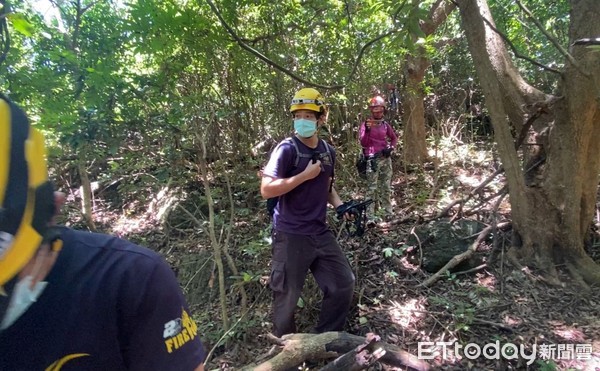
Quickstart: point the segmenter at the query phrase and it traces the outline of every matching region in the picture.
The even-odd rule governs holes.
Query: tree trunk
[[[566,67],[561,74],[560,90],[563,96],[556,97],[542,93],[525,82],[510,59],[501,37],[492,29],[493,20],[486,0],[462,0],[458,2],[465,32],[490,113],[500,156],[507,175],[515,236],[510,254],[516,264],[536,264],[544,273],[549,282],[559,284],[556,265],[565,264],[572,276],[582,285],[600,283],[600,269],[583,250],[585,237],[592,222],[600,171],[600,112],[597,99],[600,85],[600,54],[584,47],[572,47],[573,63],[565,60]],[[589,14],[600,15],[600,3],[596,0],[572,1],[570,41],[600,34],[600,23],[589,21]],[[511,131],[511,125],[520,136],[529,142],[520,156]],[[594,75],[586,71],[599,72]]]
[[[205,138],[199,133],[197,133],[197,139],[201,148],[201,153],[198,157],[198,167],[201,180],[204,186],[205,195],[209,211],[209,220],[208,231],[212,247],[213,247],[214,260],[218,270],[219,296],[220,300],[223,331],[227,331],[230,325],[228,315],[225,279],[225,272],[222,257],[222,247],[216,236],[215,225],[215,219],[214,204],[210,185],[206,155],[207,155]]]
[[[424,57],[419,57],[407,55],[405,61],[404,73],[406,80],[406,85],[403,97],[403,105],[404,111],[403,120],[404,124],[403,143],[403,159],[405,164],[420,164],[424,162],[427,157],[427,150],[425,126],[424,111],[424,100],[425,96],[422,85],[426,69],[429,67],[429,60]]]
[[[600,104],[598,99],[600,92],[600,55],[598,51],[584,46],[574,46],[570,52],[577,64],[567,63],[559,90],[563,93],[564,99],[557,103],[556,121],[549,137],[548,162],[554,166],[548,168],[547,185],[547,192],[554,202],[551,207],[559,221],[556,236],[560,251],[571,274],[591,284],[600,283],[600,268],[583,250],[585,238],[593,220],[598,188],[600,169]],[[600,15],[600,2],[596,0],[572,1],[570,14],[571,20],[569,33],[570,45],[578,39],[600,36],[600,22],[590,22],[590,16],[597,20]]]
[[[93,192],[89,178],[87,172],[85,165],[82,159],[78,164],[78,171],[80,176],[81,184],[80,190],[81,200],[81,212],[85,222],[89,230],[93,232],[97,231],[94,221],[93,214],[92,200],[93,196]],[[84,158],[87,156],[83,156]]]
[[[406,164],[421,164],[426,160],[427,156],[426,131],[425,126],[424,103],[425,95],[422,86],[426,71],[430,64],[424,47],[418,46],[416,54],[407,54],[404,63],[404,75],[406,82],[405,90],[403,93],[403,121],[405,126],[404,130],[403,145],[403,159]],[[446,20],[448,15],[453,11],[456,6],[453,2],[442,0],[438,0],[431,8],[428,19],[421,24],[421,29],[426,36],[433,34],[442,23]],[[413,42],[417,40],[415,35]]]

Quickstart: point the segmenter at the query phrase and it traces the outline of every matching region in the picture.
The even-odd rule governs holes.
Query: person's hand
[[[309,162],[302,174],[305,176],[305,180],[309,180],[314,178],[320,174],[321,170],[321,162],[320,160],[316,160],[316,162],[309,161]]]
[[[353,221],[357,218],[359,217],[358,211],[355,209],[353,209],[348,212],[344,213],[343,218],[347,221]]]
[[[382,155],[387,158],[388,157],[390,157],[391,153],[393,150],[393,148],[388,148],[390,147],[383,149],[382,151]]]
[[[358,212],[359,211],[354,208],[350,208],[350,210],[346,211],[348,207],[352,205],[352,201],[348,201],[336,207],[336,211],[338,219],[338,220],[342,218],[347,221],[354,221],[355,219],[356,218],[360,216]]]
[[[366,123],[366,129],[369,130],[370,130],[374,123],[372,120],[367,120]]]

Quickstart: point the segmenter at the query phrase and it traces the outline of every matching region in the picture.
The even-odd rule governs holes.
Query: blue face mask
[[[11,296],[9,305],[0,325],[0,330],[3,330],[11,326],[39,297],[49,282],[37,282],[32,289],[30,288],[33,278],[30,274],[18,282],[15,286]]]
[[[317,122],[306,119],[294,119],[294,128],[300,137],[307,138],[312,137],[316,133],[317,129]]]

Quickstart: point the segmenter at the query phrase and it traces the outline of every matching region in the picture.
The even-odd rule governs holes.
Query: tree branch
[[[0,56],[0,65],[6,60],[8,53],[10,49],[10,35],[8,29],[6,18],[8,14],[7,11],[7,7],[4,1],[0,1],[0,5],[2,5],[2,9],[0,15],[0,41],[2,49]]]
[[[426,23],[421,26],[426,35],[429,35],[436,31],[443,22],[445,22],[450,13],[456,8],[456,4],[452,2],[444,0],[437,0],[437,3],[432,6],[430,13],[429,19]]]
[[[82,11],[81,13],[83,14],[96,5],[99,1],[95,1],[91,3],[81,9]]]
[[[482,230],[477,238],[466,251],[453,257],[448,263],[437,272],[426,280],[416,287],[429,287],[435,282],[446,272],[455,267],[463,261],[467,259],[474,254],[478,247],[487,237],[490,234],[497,229],[502,229],[507,227],[512,224],[508,222],[503,222],[495,226],[491,225]]]
[[[539,62],[529,57],[523,55],[519,53],[519,52],[510,39],[497,29],[489,20],[484,17],[483,19],[486,24],[506,42],[515,55],[515,57],[520,58],[526,60],[535,65],[543,69],[553,73],[560,74],[561,72],[557,70],[550,67],[546,66]]]
[[[406,4],[407,2],[407,0],[404,0],[399,6],[397,10],[395,11],[393,15],[393,19],[397,19],[397,18],[399,14],[402,10]]]
[[[572,45],[600,45],[600,38],[583,38],[585,39],[581,39],[574,41]]]
[[[393,29],[376,37],[372,40],[366,43],[361,49],[353,65],[353,68],[343,84],[333,85],[324,85],[313,82],[297,75],[290,70],[278,64],[257,50],[248,45],[242,40],[228,23],[224,19],[212,0],[206,0],[206,1],[223,26],[229,34],[238,44],[238,45],[270,66],[286,74],[295,80],[307,85],[329,90],[335,90],[344,88],[349,82],[356,71],[364,53],[367,48],[376,42],[399,31],[397,29]]]
[[[566,57],[569,62],[576,67],[577,70],[585,76],[591,77],[591,75],[583,71],[580,66],[569,52],[563,48],[557,40],[551,34],[546,31],[539,21],[531,12],[526,6],[522,4],[520,0],[515,0],[517,4],[527,15],[534,23],[537,27],[551,42],[558,50],[562,54]]]

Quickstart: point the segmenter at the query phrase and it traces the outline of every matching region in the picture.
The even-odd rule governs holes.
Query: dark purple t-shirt
[[[55,265],[47,278],[48,284],[36,302],[11,326],[0,332],[0,370],[194,370],[205,358],[197,327],[191,317],[177,280],[167,263],[155,252],[111,236],[77,231],[65,228],[61,231],[64,246]]]
[[[329,156],[325,144],[321,139],[316,149],[311,149],[296,138],[292,137],[279,143],[273,152],[268,163],[263,171],[264,175],[275,178],[288,178],[304,171],[311,158],[299,156],[298,166],[295,167],[296,152],[290,140],[296,141],[300,153],[311,155],[316,152],[320,155],[322,171],[318,176],[299,185],[289,192],[281,196],[273,214],[273,225],[275,229],[284,232],[306,235],[320,234],[328,229],[326,222],[326,214],[330,188],[330,181],[334,175],[335,150],[329,145]]]

